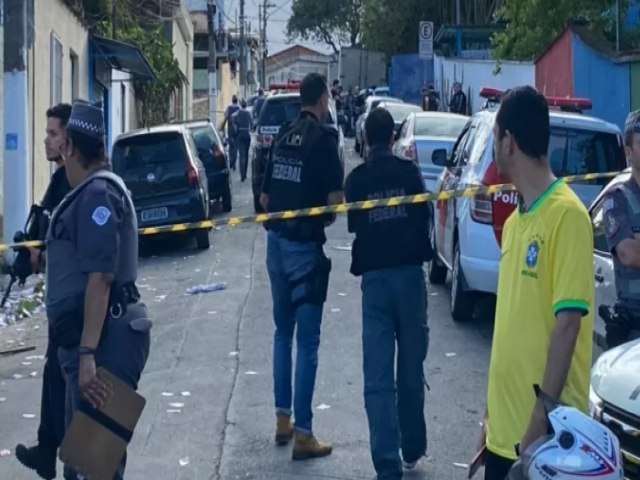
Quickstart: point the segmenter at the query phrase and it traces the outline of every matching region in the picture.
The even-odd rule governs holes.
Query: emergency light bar
[[[300,81],[290,81],[292,82],[284,83],[277,83],[271,84],[269,85],[269,89],[270,91],[274,90],[278,90],[283,91],[281,90],[290,91],[296,91],[300,89]]]
[[[579,112],[592,109],[592,104],[591,100],[585,98],[569,97],[545,96],[546,99],[550,107],[559,108],[564,111],[568,111]],[[491,102],[499,103],[502,96],[505,92],[495,88],[487,87],[483,87],[479,94],[481,98],[484,98]]]

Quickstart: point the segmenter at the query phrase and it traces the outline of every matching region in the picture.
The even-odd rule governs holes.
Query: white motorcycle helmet
[[[624,480],[623,461],[618,438],[608,428],[575,408],[561,405],[554,408],[547,414],[551,433],[537,440],[529,446],[525,452],[521,452],[520,458],[510,473],[509,479],[536,480],[577,480],[581,479],[598,480]]]

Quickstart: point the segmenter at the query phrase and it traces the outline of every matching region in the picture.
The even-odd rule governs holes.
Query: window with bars
[[[63,86],[63,45],[53,31],[50,36],[50,79],[51,83],[50,98],[50,104],[55,105],[62,102]]]

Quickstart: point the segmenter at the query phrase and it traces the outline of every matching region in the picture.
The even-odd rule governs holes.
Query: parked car
[[[363,112],[356,121],[355,136],[355,151],[363,156],[362,147],[364,144],[364,125],[366,118],[370,111],[379,106],[382,102],[389,103],[393,102],[398,103],[405,103],[400,99],[387,96],[372,96],[366,97]]]
[[[625,479],[631,480],[640,478],[640,385],[638,372],[640,363],[640,340],[634,340],[604,353],[596,360],[591,372],[591,387],[589,397],[589,407],[592,417],[599,421],[609,428],[619,439],[624,461]]]
[[[396,137],[396,141],[393,148],[393,153],[398,156],[415,162],[420,167],[427,191],[433,192],[438,178],[444,167],[435,165],[432,161],[432,152],[438,149],[445,149],[449,155],[454,144],[469,120],[466,116],[451,113],[437,112],[423,112],[420,107],[417,107],[419,111],[415,113],[410,113],[401,125]]]
[[[118,136],[113,147],[112,160],[114,172],[122,177],[131,193],[135,207],[139,226],[143,228],[204,221],[209,218],[210,209],[208,181],[204,165],[200,159],[190,131],[184,124],[164,125],[127,132]],[[209,229],[193,229],[198,249],[206,249],[210,247]]]
[[[208,182],[209,195],[210,201],[219,201],[224,212],[231,212],[232,208],[232,191],[230,170],[228,158],[225,152],[225,148],[226,144],[212,123],[208,120],[191,120],[183,123],[191,133],[199,155],[200,159],[204,165]]]
[[[389,96],[390,92],[390,90],[388,86],[381,86],[374,89],[374,95],[377,96]]]
[[[492,195],[478,195],[471,198],[462,197],[435,202],[432,229],[433,248],[436,254],[429,265],[429,278],[432,283],[445,283],[448,271],[452,272],[451,312],[454,319],[458,321],[469,319],[474,311],[475,300],[479,294],[496,294],[503,224],[517,206],[517,192],[503,192]],[[619,127],[602,120],[576,113],[551,110],[550,114],[551,134],[548,155],[553,172],[557,176],[610,172],[623,170],[627,165]],[[444,168],[436,183],[435,192],[475,186],[487,186],[509,182],[501,176],[493,160],[495,108],[475,113],[457,140],[449,157],[445,149],[435,150],[432,155],[433,164]],[[572,188],[588,207],[609,180],[597,179],[572,183]],[[548,101],[551,107],[565,108],[579,104],[584,109],[590,108],[591,101],[550,97]]]
[[[418,106],[406,103],[392,102],[385,102],[383,101],[378,104],[376,108],[384,108],[388,110],[394,119],[394,134],[397,134],[404,120],[409,114],[422,111],[422,109]],[[359,149],[359,151],[361,158],[366,158],[368,154],[368,149],[363,139],[363,144]]]
[[[283,93],[269,96],[265,100],[252,136],[249,161],[252,169],[252,185],[254,201],[254,208],[257,213],[262,211],[259,201],[265,170],[268,153],[274,138],[283,124],[294,120],[300,115],[301,105],[299,93]],[[344,136],[341,126],[346,123],[345,115],[338,115],[333,100],[330,101],[329,113],[325,121],[339,132],[339,156],[344,168]]]

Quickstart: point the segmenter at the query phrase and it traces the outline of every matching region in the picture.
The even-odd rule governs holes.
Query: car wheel
[[[459,245],[456,243],[454,251],[454,257],[452,273],[452,282],[450,308],[453,319],[458,322],[467,321],[473,316],[475,304],[475,293],[464,289],[465,283],[464,274],[461,268],[460,261],[460,254]]]
[[[209,233],[210,233],[208,229],[200,229],[196,231],[196,238],[197,248],[200,250],[205,250],[210,248],[210,238]]]
[[[431,229],[430,239],[433,253],[433,257],[428,266],[428,277],[431,284],[437,285],[441,285],[445,283],[447,278],[448,270],[446,266],[442,264],[438,256],[436,243],[434,222],[431,222]]]
[[[232,198],[231,187],[232,186],[228,185],[222,195],[222,208],[225,213],[231,212],[232,208]]]
[[[264,213],[264,210],[261,204],[260,205],[260,200],[259,195],[254,195],[253,198],[254,206],[254,210],[256,214]]]

